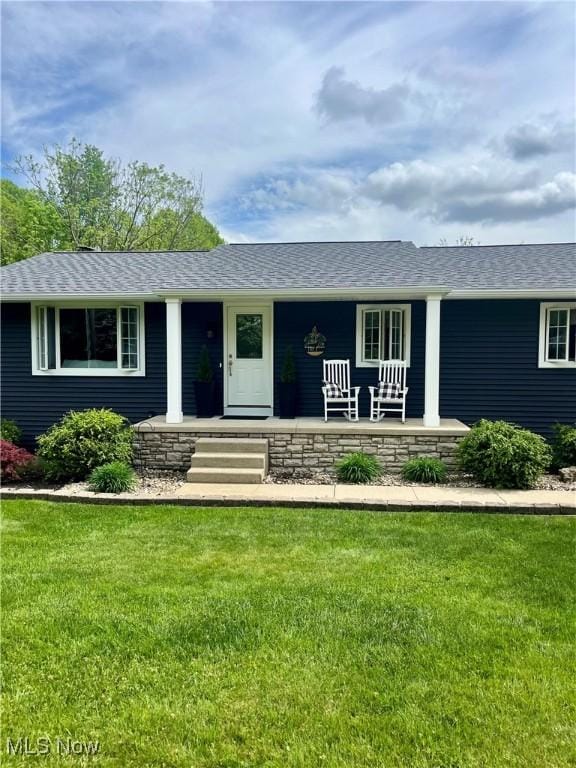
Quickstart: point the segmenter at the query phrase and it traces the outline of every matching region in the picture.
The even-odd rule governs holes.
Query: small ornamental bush
[[[484,485],[489,487],[515,489],[525,489],[533,487],[538,478],[549,466],[551,459],[551,451],[543,437],[508,422],[481,420],[470,431],[457,447],[457,457],[461,469],[471,474]]]
[[[201,348],[198,363],[197,374],[196,378],[197,382],[212,383],[214,375],[209,351],[207,345],[203,345]]]
[[[296,367],[293,346],[289,344],[286,349],[281,373],[280,380],[283,383],[296,383]]]
[[[21,479],[21,475],[29,464],[34,461],[34,456],[26,450],[15,445],[7,440],[0,439],[0,472],[2,480],[12,481]]]
[[[22,431],[13,420],[2,418],[0,421],[0,439],[17,445],[20,443],[22,436]]]
[[[91,472],[88,482],[90,490],[100,493],[118,493],[130,491],[135,487],[135,474],[132,468],[124,462],[119,461],[115,461],[96,468]]]
[[[338,481],[345,483],[354,483],[356,484],[367,483],[378,478],[381,474],[382,470],[379,462],[374,456],[359,452],[347,454],[335,464]]]
[[[23,466],[19,471],[19,476],[21,480],[30,482],[43,480],[46,474],[44,462],[37,456],[33,455],[31,461]]]
[[[56,480],[83,480],[97,467],[113,461],[130,462],[132,457],[133,437],[129,424],[125,418],[107,409],[90,409],[85,411],[68,413],[45,433],[38,438],[38,454],[44,463],[47,477]]]
[[[444,462],[437,458],[433,457],[416,457],[406,462],[402,468],[402,477],[408,481],[426,483],[441,483],[446,480],[447,472]]]
[[[554,427],[554,435],[552,443],[552,465],[555,470],[565,467],[576,466],[576,427],[563,424],[556,424]]]

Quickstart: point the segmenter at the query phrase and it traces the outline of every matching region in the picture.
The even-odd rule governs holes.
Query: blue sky
[[[21,153],[38,153],[45,144],[76,137],[126,161],[134,159],[160,164],[182,175],[203,175],[206,212],[231,241],[370,239],[408,239],[427,245],[469,234],[482,243],[575,240],[576,6],[570,2],[428,2],[424,3],[304,2],[170,2],[6,2],[2,2],[3,160]]]

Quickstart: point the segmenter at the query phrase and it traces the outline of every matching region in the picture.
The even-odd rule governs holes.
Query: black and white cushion
[[[401,389],[399,383],[383,382],[379,382],[377,394],[378,399],[386,400],[397,399],[400,397]]]
[[[326,392],[326,397],[334,399],[334,398],[338,398],[338,399],[343,397],[343,391],[341,387],[337,384],[332,382],[324,381],[324,384]]]

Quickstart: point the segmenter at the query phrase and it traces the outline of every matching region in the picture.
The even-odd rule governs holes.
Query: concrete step
[[[214,452],[197,451],[192,457],[191,464],[193,468],[200,467],[218,467],[222,469],[235,468],[250,468],[265,469],[266,465],[266,455],[262,453]]]
[[[268,441],[264,439],[254,439],[217,437],[219,438],[197,438],[195,446],[195,452],[200,453],[204,452],[211,453],[254,453],[267,454],[268,448]]]
[[[226,483],[230,484],[234,483],[253,484],[261,483],[264,477],[264,469],[248,468],[233,468],[205,467],[192,467],[187,473],[187,481],[194,483]]]

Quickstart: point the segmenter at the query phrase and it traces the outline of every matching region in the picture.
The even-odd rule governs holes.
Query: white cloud
[[[369,124],[385,124],[399,121],[405,117],[408,105],[414,99],[414,95],[410,87],[405,83],[395,83],[382,90],[362,87],[358,82],[345,79],[344,69],[340,67],[332,67],[324,74],[321,87],[317,95],[316,106],[318,112],[329,120],[338,121],[354,119],[363,119]]]
[[[574,150],[575,146],[575,127],[574,122],[553,122],[550,118],[548,121],[528,122],[513,128],[504,136],[504,146],[514,158],[520,160],[530,159],[542,155],[547,155]]]
[[[393,163],[363,177],[326,170],[290,180],[278,179],[251,191],[242,200],[243,207],[263,212],[292,211],[306,208],[320,215],[333,214],[376,207],[385,207],[407,212],[440,223],[475,223],[523,221],[554,216],[576,207],[576,174],[569,172],[556,173],[550,180],[542,182],[537,170],[519,171],[504,162],[487,161],[463,165],[434,165],[421,159],[406,163]]]

